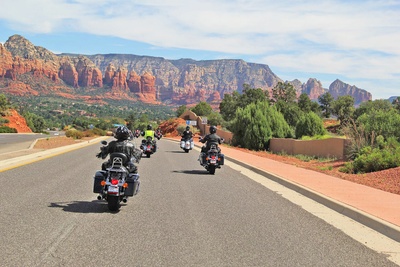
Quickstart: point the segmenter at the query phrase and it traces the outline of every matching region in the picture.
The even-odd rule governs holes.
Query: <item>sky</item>
[[[400,0],[263,0],[0,0],[0,42],[4,43],[11,36],[15,34],[21,35],[37,46],[41,46],[55,53],[75,53],[87,55],[117,53],[162,57],[166,59],[190,58],[195,60],[242,59],[247,62],[265,64],[279,77],[285,81],[299,80],[304,83],[310,78],[316,78],[326,89],[336,79],[365,90],[372,94],[372,99],[386,99],[392,96],[400,96]]]

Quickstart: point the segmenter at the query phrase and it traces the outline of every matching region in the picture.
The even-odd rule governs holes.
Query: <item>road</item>
[[[0,154],[5,153],[12,152],[17,150],[28,149],[33,142],[37,139],[50,137],[56,135],[64,135],[64,132],[50,131],[48,135],[37,133],[20,133],[16,134],[12,133],[1,133],[0,136]]]
[[[217,170],[215,175],[210,175],[197,163],[198,151],[184,153],[177,143],[161,139],[159,150],[149,158],[143,158],[138,166],[141,177],[141,189],[138,195],[130,199],[117,214],[109,212],[105,203],[96,199],[96,194],[92,193],[93,175],[103,162],[94,156],[99,149],[99,145],[93,145],[0,173],[2,188],[0,199],[1,266],[221,266],[398,266],[387,259],[386,255],[375,251],[350,237],[340,230],[283,197],[275,191],[267,188],[249,178],[247,174],[229,163]]]

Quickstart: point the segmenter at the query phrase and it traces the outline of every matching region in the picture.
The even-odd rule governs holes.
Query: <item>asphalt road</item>
[[[64,135],[64,132],[50,131],[48,135],[44,134],[36,133],[20,133],[16,134],[12,133],[0,133],[0,154],[5,153],[17,151],[17,150],[28,149],[33,142],[37,139],[50,137],[60,135]]]
[[[117,214],[109,212],[105,202],[96,200],[96,194],[92,193],[93,175],[103,162],[94,156],[99,151],[99,145],[90,146],[0,173],[2,188],[0,199],[1,266],[220,266],[396,266],[382,253],[378,253],[350,237],[340,230],[308,212],[300,206],[292,203],[278,193],[263,186],[229,165],[217,170],[215,175],[210,175],[197,163],[198,151],[184,153],[177,143],[161,139],[159,150],[149,158],[143,158],[138,166],[141,179],[141,189],[138,195],[130,199]]]

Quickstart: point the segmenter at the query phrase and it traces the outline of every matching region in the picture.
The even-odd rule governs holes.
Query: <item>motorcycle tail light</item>
[[[112,179],[111,182],[112,185],[118,185],[118,180],[116,179]]]
[[[123,188],[127,188],[128,187],[128,183],[124,183],[123,186]]]

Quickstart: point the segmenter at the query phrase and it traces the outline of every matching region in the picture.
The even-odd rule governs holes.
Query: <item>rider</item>
[[[183,140],[191,140],[193,136],[193,134],[190,130],[190,126],[186,126],[185,132],[184,130],[181,136]]]
[[[216,126],[210,126],[209,130],[210,134],[207,135],[199,140],[202,143],[206,143],[206,145],[203,145],[202,149],[201,150],[201,157],[199,158],[203,159],[205,154],[210,148],[210,147],[212,144],[216,144],[218,147],[218,153],[222,152],[221,151],[220,147],[218,145],[222,143],[225,140],[216,134],[217,129]]]
[[[108,154],[115,152],[120,152],[125,154],[129,159],[127,166],[128,171],[132,173],[137,173],[137,168],[132,161],[133,160],[139,161],[140,159],[137,158],[137,152],[135,146],[129,141],[130,133],[129,129],[125,126],[119,126],[116,130],[114,137],[118,140],[111,141],[107,146],[101,148],[101,152],[96,155],[99,158],[105,159]],[[112,165],[111,164],[110,159],[102,164],[102,170],[105,170]]]
[[[155,136],[159,141],[161,139],[163,135],[162,136],[162,132],[160,128],[157,128],[156,133],[155,131]]]
[[[155,137],[155,133],[152,129],[152,125],[149,124],[146,131],[142,132],[142,136],[144,136],[144,140],[142,142],[145,140],[148,141],[146,140],[150,137],[152,141],[154,149],[154,152],[156,152],[157,147]]]

